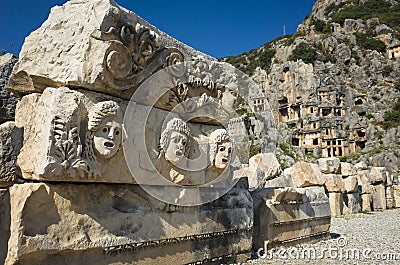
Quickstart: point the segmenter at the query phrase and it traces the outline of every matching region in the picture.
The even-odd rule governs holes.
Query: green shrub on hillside
[[[323,33],[327,33],[325,34],[331,33],[331,28],[329,24],[321,20],[312,18],[314,19],[311,20],[311,25],[314,25],[315,30],[318,32]]]
[[[394,127],[398,127],[400,124],[400,100],[396,102],[391,111],[386,111],[383,117],[384,119],[384,128],[387,129]]]
[[[379,52],[386,52],[386,46],[384,42],[380,40],[379,40],[369,37],[365,34],[360,32],[356,32],[355,34],[357,42],[357,45],[364,49],[375,50]]]
[[[338,12],[339,8],[344,6],[339,6],[331,5],[327,7],[328,12],[326,10],[326,15],[327,14],[332,11],[338,11],[332,14],[331,20],[342,25],[346,19],[361,19],[378,18],[380,22],[386,24],[391,27],[397,30],[400,30],[400,5],[398,4],[392,5],[389,1],[377,0],[367,0],[364,4],[360,1],[350,1],[354,4],[349,4]]]
[[[298,60],[302,60],[306,63],[312,63],[315,61],[317,54],[315,49],[311,46],[304,42],[303,42],[296,46],[296,47],[288,58],[288,60],[294,61]]]
[[[271,66],[272,59],[275,55],[276,54],[276,50],[268,47],[265,47],[263,51],[259,54],[259,65],[262,69],[269,70]]]

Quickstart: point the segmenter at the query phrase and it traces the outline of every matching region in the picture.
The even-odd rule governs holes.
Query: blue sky
[[[316,0],[247,0],[243,1],[233,0],[204,0],[198,1],[184,0],[116,0],[117,3],[133,11],[152,24],[177,39],[205,53],[218,58],[230,55],[237,55],[241,53],[260,46],[265,43],[283,34],[284,24],[287,34],[293,34],[297,27],[311,11]],[[13,0],[3,1],[0,22],[2,26],[0,34],[0,48],[18,55],[22,46],[24,39],[32,31],[38,28],[47,18],[52,6],[61,5],[67,1],[60,0]]]

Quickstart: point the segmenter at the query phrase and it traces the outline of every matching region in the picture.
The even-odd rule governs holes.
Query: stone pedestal
[[[10,188],[11,215],[11,235],[8,247],[7,265],[16,264],[130,264],[178,264],[205,261],[212,258],[223,258],[230,255],[234,256],[250,252],[252,239],[253,215],[253,203],[249,193],[242,189],[234,189],[216,201],[199,206],[183,207],[166,204],[150,196],[137,185],[114,185],[88,184],[84,185],[31,183],[15,185]],[[165,192],[164,188],[160,186],[160,192]]]
[[[395,205],[396,208],[400,208],[400,185],[394,185],[393,187],[394,191],[394,195]]]
[[[273,188],[263,189],[252,192],[254,204],[254,211],[255,215],[254,224],[253,250],[257,251],[259,248],[280,246],[284,245],[286,246],[296,244],[303,242],[311,242],[318,238],[324,237],[329,235],[330,219],[331,219],[329,205],[329,201],[322,188],[316,187],[310,187],[306,188]]]
[[[394,193],[394,187],[392,186],[388,186],[390,187],[385,187],[386,189],[386,205],[387,209],[392,209],[396,207],[396,203]]]
[[[329,192],[329,201],[331,213],[331,216],[334,217],[339,216],[343,214],[343,194],[340,192]]]
[[[363,193],[365,194],[361,194],[361,210],[365,212],[369,212],[373,209],[371,207],[372,199],[372,195],[368,193]]]
[[[373,211],[382,211],[386,209],[386,201],[385,188],[383,184],[378,184],[380,185],[372,185],[372,205]]]

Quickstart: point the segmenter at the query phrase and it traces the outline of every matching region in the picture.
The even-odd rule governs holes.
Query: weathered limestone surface
[[[386,210],[386,202],[385,187],[383,184],[379,184],[377,185],[373,185],[372,188],[372,210],[375,211],[381,211]]]
[[[345,177],[350,176],[357,175],[357,171],[356,169],[351,163],[341,162],[340,165],[341,171],[340,171],[342,176]]]
[[[293,244],[301,242],[310,242],[315,239],[329,235],[330,219],[330,212],[328,199],[322,187],[308,187],[306,188],[274,188],[262,189],[252,192],[252,196],[254,201],[255,216],[254,223],[253,250],[257,251],[259,248],[279,246]]]
[[[282,172],[278,161],[274,154],[270,153],[266,153],[262,154],[258,154],[254,156],[249,159],[249,167],[244,171],[244,176],[248,177],[249,181],[249,188],[252,189],[262,188],[266,187],[267,181],[275,178],[279,176]]]
[[[27,179],[54,181],[93,182],[135,183],[126,165],[121,145],[123,112],[127,105],[122,101],[99,94],[75,91],[64,87],[62,88],[48,88],[41,94],[35,93],[25,96],[18,105],[16,120],[17,127],[24,128],[24,145],[18,157],[18,163],[21,169],[23,177]],[[119,135],[110,136],[106,135],[98,139],[103,139],[104,143],[96,145],[95,137],[103,128],[108,117],[112,118],[115,123],[112,128]],[[108,98],[109,105],[101,107],[98,103]],[[110,155],[101,155],[102,152],[110,151]],[[98,124],[96,130],[93,129],[95,120]],[[101,112],[103,116],[96,115]],[[111,147],[107,148],[108,143]]]
[[[1,108],[0,109],[0,123],[8,121],[14,120],[16,104],[17,104],[17,100],[12,93],[6,89],[7,84],[9,80],[12,70],[18,59],[13,55],[8,53],[0,56],[0,104]]]
[[[323,175],[318,165],[316,164],[309,163],[303,162],[299,162],[295,164],[294,164],[292,168],[290,170],[290,175],[292,176],[294,187],[300,188],[304,187],[315,186],[320,186],[324,185],[325,181],[323,177]]]
[[[10,215],[10,201],[9,190],[7,189],[0,189],[0,264],[4,264],[7,254],[8,245],[8,241],[10,236],[10,224],[11,220]]]
[[[344,190],[346,193],[350,193],[357,192],[358,190],[358,183],[357,176],[349,176],[345,178],[343,178],[343,184]]]
[[[343,202],[344,204],[343,209],[343,214],[346,214],[357,213],[361,210],[360,199],[358,192],[354,192],[350,193],[347,193],[343,194]]]
[[[17,128],[16,127],[14,122],[9,121],[2,124],[0,124],[0,188],[10,186],[14,183],[21,182],[21,173],[19,168],[16,163],[17,161],[17,156],[22,146],[23,137],[22,130]]]
[[[5,222],[4,231],[10,231],[1,235],[0,259],[7,253],[6,264],[173,264],[220,262],[237,262],[239,255],[246,255],[251,251],[254,215],[252,198],[247,190],[233,186],[234,169],[245,163],[233,150],[237,148],[226,129],[229,121],[234,117],[239,88],[235,82],[240,81],[244,95],[256,95],[257,86],[239,76],[232,67],[180,43],[131,12],[119,6],[112,0],[70,0],[61,7],[53,8],[49,17],[40,28],[27,37],[7,87],[21,98],[16,111],[15,127],[23,131],[23,145],[18,155],[20,141],[14,142],[14,124],[4,124],[7,142],[5,151],[15,155],[5,169],[13,168],[18,153],[17,163],[26,182],[12,185],[2,198],[11,208],[0,221]],[[16,181],[1,173],[0,187]],[[279,174],[279,166],[275,158],[271,177]],[[265,162],[256,165],[264,170],[266,166]]]
[[[318,160],[318,165],[320,168],[322,173],[329,174],[339,174],[340,172],[340,166],[341,164],[339,158],[321,158],[319,159]]]
[[[16,185],[10,188],[11,214],[11,236],[8,248],[7,264],[121,264],[125,262],[132,264],[179,264],[199,261],[231,254],[247,253],[251,250],[253,218],[253,203],[249,193],[241,189],[234,189],[216,201],[198,207],[182,207],[171,205],[158,201],[135,185],[115,185],[111,186],[96,184],[86,185],[33,183]],[[160,187],[161,192],[165,189]]]
[[[329,201],[331,213],[331,216],[334,217],[339,216],[343,214],[343,194],[339,192],[331,192],[327,195],[329,196]]]
[[[343,180],[341,175],[335,174],[324,174],[323,177],[325,179],[325,183],[324,184],[326,189],[329,193],[332,192],[337,192],[342,193],[344,190],[344,185]]]
[[[374,184],[385,183],[386,181],[387,176],[386,173],[387,171],[385,167],[372,167],[370,173],[371,179],[371,183]]]
[[[369,193],[364,193],[366,194],[361,194],[361,210],[367,212],[371,211],[372,207],[371,209],[372,199],[372,195]]]
[[[367,170],[359,170],[357,176],[358,182],[361,188],[361,194],[369,194],[372,192],[371,179],[370,172]]]
[[[386,191],[386,208],[389,209],[395,208],[396,206],[394,191],[394,187],[392,186],[388,187],[385,187]]]
[[[192,56],[200,55],[205,58],[209,57],[173,39],[166,34],[160,31],[130,11],[116,4],[113,0],[103,1],[76,0],[68,2],[61,7],[53,7],[48,18],[41,27],[33,32],[26,38],[20,54],[20,59],[14,69],[9,85],[10,89],[17,95],[43,91],[47,87],[79,87],[129,99],[135,88],[153,73],[165,66],[171,65],[179,61],[190,60]]]
[[[400,208],[400,187],[399,185],[395,185],[393,186],[394,192],[395,206],[396,208]]]

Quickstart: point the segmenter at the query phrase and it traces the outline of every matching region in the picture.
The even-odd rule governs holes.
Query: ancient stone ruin
[[[214,264],[245,261],[263,249],[313,241],[328,237],[331,217],[359,211],[381,210],[399,206],[400,191],[393,181],[393,173],[382,167],[367,168],[365,164],[342,163],[336,158],[322,158],[316,164],[299,162],[284,170],[273,153],[276,143],[273,118],[266,95],[250,78],[227,63],[222,63],[177,41],[111,0],[72,0],[60,7],[54,7],[43,25],[27,37],[12,73],[8,57],[3,82],[12,93],[5,90],[3,106],[11,106],[0,116],[0,263],[10,264]],[[318,91],[319,102],[304,111],[320,111],[328,116],[341,115],[341,94],[333,93],[328,85],[326,91]],[[282,123],[300,115],[298,105],[289,105],[286,98],[279,100]],[[251,136],[264,138],[262,153],[253,156],[249,154]],[[253,115],[239,116],[237,111],[245,103]],[[343,149],[333,149],[333,143],[325,149],[328,157]],[[327,97],[337,101],[334,106],[321,106]],[[314,141],[304,136],[303,142]]]

